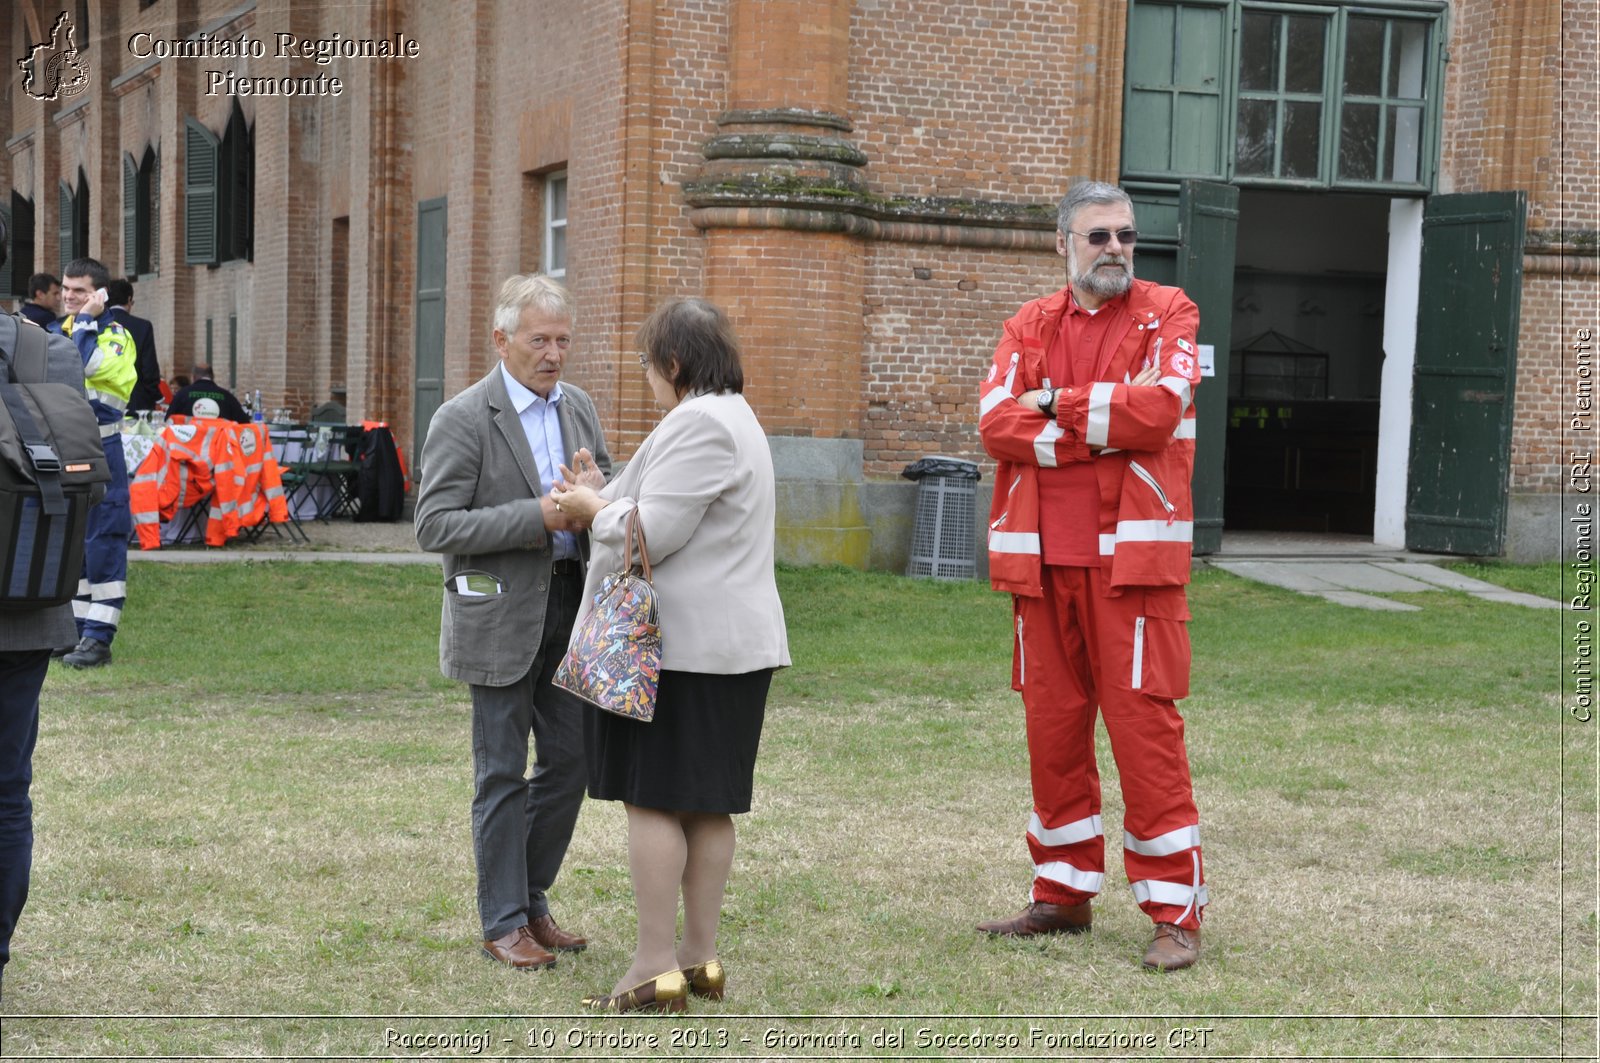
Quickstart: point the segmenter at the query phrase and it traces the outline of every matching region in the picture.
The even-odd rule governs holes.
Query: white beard
[[[1097,257],[1084,274],[1078,274],[1075,270],[1069,271],[1069,281],[1074,289],[1087,292],[1103,299],[1111,299],[1130,290],[1134,274],[1131,260],[1115,258],[1106,254]],[[1103,272],[1098,267],[1108,263],[1122,266],[1121,270],[1114,272]]]

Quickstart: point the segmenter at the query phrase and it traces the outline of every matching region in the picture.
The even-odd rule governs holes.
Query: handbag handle
[[[652,570],[647,551],[644,533],[639,519],[637,506],[630,511],[627,519],[626,530],[625,562],[624,571],[630,571],[634,568],[633,551],[635,538],[637,537],[641,572],[644,580],[650,583]]]

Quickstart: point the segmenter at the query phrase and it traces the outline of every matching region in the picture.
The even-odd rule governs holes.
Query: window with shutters
[[[253,192],[255,161],[253,131],[246,125],[237,101],[221,139],[195,118],[185,119],[185,265],[216,265],[233,259],[253,260]]]
[[[31,294],[27,289],[29,278],[36,271],[34,261],[35,235],[34,202],[13,190],[10,197],[10,211],[8,219],[9,253],[6,268],[10,271],[6,286],[0,287],[0,291],[24,298]]]
[[[1130,5],[1126,71],[1123,159],[1124,177],[1163,180],[1186,177],[1212,177],[1244,185],[1418,192],[1431,190],[1436,168],[1444,4],[1430,0],[1376,0],[1358,5],[1302,0],[1134,0]]]
[[[65,181],[59,182],[58,207],[58,241],[59,257],[58,270],[64,277],[66,267],[72,260],[89,256],[89,217],[90,193],[86,174],[79,168],[76,186]]]
[[[158,246],[159,214],[157,156],[153,147],[147,147],[140,160],[136,162],[132,155],[125,155],[123,161],[123,226],[124,270],[129,278],[158,273]]]

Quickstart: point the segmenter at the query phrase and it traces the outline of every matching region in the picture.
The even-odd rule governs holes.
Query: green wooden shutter
[[[145,169],[145,190],[140,202],[147,204],[146,219],[146,233],[148,248],[147,271],[153,274],[160,274],[160,235],[161,223],[160,200],[160,155],[152,151],[147,153]]]
[[[1225,176],[1224,134],[1227,128],[1226,93],[1228,82],[1230,36],[1227,8],[1211,4],[1142,2],[1135,2],[1130,12],[1126,58],[1123,157],[1123,172],[1132,175],[1184,175],[1219,178]]]
[[[1196,460],[1192,488],[1195,512],[1194,553],[1207,555],[1220,549],[1223,527],[1225,454],[1234,275],[1239,190],[1233,186],[1186,180],[1181,186],[1179,208],[1179,241],[1176,282],[1196,304],[1201,314],[1197,343],[1212,350],[1213,373],[1195,391],[1196,419]]]
[[[1413,421],[1407,485],[1406,546],[1411,550],[1484,556],[1503,552],[1527,194],[1519,191],[1435,196],[1428,199],[1424,215],[1413,395]]]
[[[420,458],[430,421],[443,401],[445,361],[445,325],[448,239],[447,200],[442,197],[418,203],[417,222],[414,357],[413,468],[420,477]]]
[[[213,265],[219,261],[218,218],[218,182],[220,141],[202,124],[191,117],[185,119],[185,204],[184,264],[189,265]]]
[[[58,205],[59,209],[58,222],[58,273],[64,280],[66,268],[73,258],[74,206],[72,188],[64,181],[60,181],[58,191]]]
[[[123,161],[122,205],[124,255],[124,272],[129,279],[135,278],[139,270],[138,241],[139,201],[139,178],[138,169],[131,155],[125,153]]]

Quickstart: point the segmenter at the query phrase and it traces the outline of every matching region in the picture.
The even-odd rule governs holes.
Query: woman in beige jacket
[[[637,510],[653,570],[664,647],[655,718],[647,724],[591,708],[586,719],[590,797],[623,801],[628,815],[629,853],[638,919],[637,946],[632,965],[608,995],[585,998],[585,1006],[606,1010],[684,1010],[689,993],[720,1000],[726,975],[716,955],[716,934],[736,837],[731,814],[747,812],[768,687],[774,669],[790,664],[783,611],[774,580],[775,486],[769,443],[743,395],[743,373],[732,327],[721,310],[704,299],[673,299],[657,309],[640,329],[641,362],[656,400],[667,412],[622,473],[596,493],[563,469],[569,484],[551,492],[560,509],[590,527],[592,554],[582,610],[587,611],[605,575],[621,568],[628,516]],[[675,940],[679,894],[683,903],[683,939]]]

